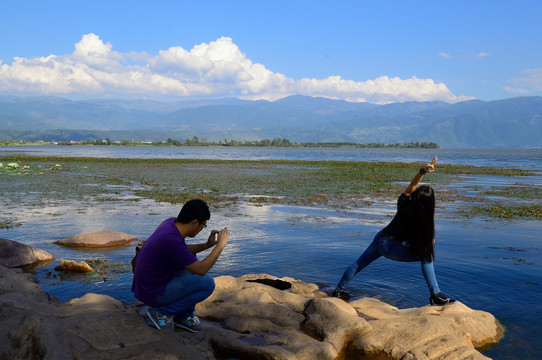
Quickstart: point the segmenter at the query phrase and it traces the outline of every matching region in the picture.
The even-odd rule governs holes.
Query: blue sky
[[[232,97],[273,100],[295,94],[377,103],[438,100],[456,102],[471,99],[494,100],[518,96],[542,96],[542,2],[534,0],[402,1],[207,1],[100,1],[14,1],[0,0],[0,95],[50,95],[71,98],[132,98],[166,100]]]

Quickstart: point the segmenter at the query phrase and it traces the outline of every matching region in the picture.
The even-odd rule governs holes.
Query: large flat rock
[[[148,326],[142,312],[142,305],[122,303],[106,295],[89,294],[64,304],[47,294],[31,275],[0,267],[0,358],[81,359],[222,359],[230,358],[251,359],[404,359],[488,359],[476,349],[498,341],[502,335],[502,327],[492,315],[486,312],[471,309],[460,303],[445,306],[398,309],[374,299],[363,299],[348,303],[320,292],[318,286],[289,278],[278,278],[265,274],[251,274],[237,278],[225,276],[215,278],[216,288],[211,297],[196,306],[196,313],[203,321],[204,331],[195,334],[179,330],[157,330]]]
[[[83,233],[67,237],[54,242],[56,244],[71,247],[111,247],[128,245],[137,240],[137,237],[126,233],[110,230],[100,230],[96,231]]]

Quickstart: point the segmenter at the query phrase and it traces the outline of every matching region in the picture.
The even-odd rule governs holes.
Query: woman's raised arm
[[[409,185],[405,188],[404,193],[405,195],[410,196],[416,189],[421,180],[426,173],[430,172],[434,172],[434,164],[437,162],[438,158],[434,156],[434,159],[428,164],[422,167],[414,177]]]

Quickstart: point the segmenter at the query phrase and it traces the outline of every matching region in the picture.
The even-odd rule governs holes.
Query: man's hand
[[[216,243],[218,247],[219,247],[222,249],[225,247],[228,241],[229,237],[229,232],[227,228],[226,227],[224,228],[218,232],[218,239]]]
[[[212,230],[208,238],[206,245],[207,249],[212,247],[216,245],[217,243],[217,236],[219,232],[218,230]]]
[[[227,228],[225,228],[219,231],[217,230],[212,230],[210,234],[206,244],[207,248],[210,248],[216,245],[217,245],[222,249],[225,247],[228,241],[229,236],[229,232]]]
[[[193,273],[204,276],[209,270],[214,265],[228,241],[229,236],[229,232],[227,228],[223,228],[222,230],[212,230],[210,235],[206,244],[210,247],[216,246],[211,252],[205,259],[201,260],[196,260],[193,264],[184,267]]]

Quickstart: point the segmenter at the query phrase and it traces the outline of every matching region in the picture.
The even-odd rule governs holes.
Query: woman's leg
[[[344,291],[348,283],[352,280],[355,275],[367,266],[372,262],[380,257],[381,255],[377,245],[378,239],[381,235],[380,231],[375,237],[372,242],[359,258],[351,265],[347,268],[337,286],[336,290],[340,291]]]
[[[438,294],[440,291],[436,278],[433,262],[427,263],[429,262],[421,261],[421,266],[423,275],[429,289],[431,295]]]
[[[156,308],[159,312],[172,316],[178,316],[181,320],[193,315],[196,304],[204,300],[213,293],[215,286],[213,277],[196,275],[188,270],[184,269],[178,271],[174,277],[167,286],[163,295],[156,298],[160,305]]]
[[[415,262],[419,261],[421,262],[422,273],[429,289],[431,295],[440,292],[434,269],[433,262],[425,262],[411,255],[408,250],[408,246],[404,245],[400,242],[387,237],[382,237],[378,244],[379,250],[382,255],[392,260],[403,262]]]

